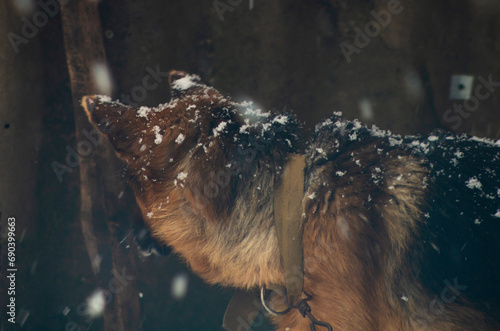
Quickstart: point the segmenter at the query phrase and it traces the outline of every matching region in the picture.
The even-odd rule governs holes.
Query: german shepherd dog
[[[304,272],[304,291],[313,297],[308,303],[315,318],[330,324],[334,330],[500,330],[500,142],[440,132],[422,136],[401,136],[353,121],[342,120],[338,113],[316,126],[315,132],[308,138],[300,136],[301,124],[292,114],[273,114],[260,111],[248,103],[237,103],[201,82],[198,76],[174,70],[170,76],[172,100],[156,108],[142,107],[135,109],[104,96],[88,96],[81,101],[90,121],[108,138],[116,152],[126,165],[126,173],[147,226],[155,238],[185,258],[191,269],[209,283],[243,289],[268,288],[284,285],[284,272],[273,220],[273,199],[275,188],[281,181],[284,168],[291,153],[306,155],[302,209]],[[283,315],[272,318],[278,330],[310,330],[310,321],[294,309]]]

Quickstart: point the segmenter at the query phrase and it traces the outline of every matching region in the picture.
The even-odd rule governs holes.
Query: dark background
[[[391,22],[347,61],[340,46],[344,41],[353,46],[357,27],[362,29],[374,19],[370,12],[388,9],[387,0],[219,1],[102,0],[99,5],[103,39],[113,83],[113,98],[120,98],[142,85],[149,68],[159,68],[161,72],[177,69],[199,74],[202,79],[238,100],[250,98],[264,109],[293,110],[310,128],[334,111],[342,111],[347,119],[359,118],[396,133],[411,134],[430,132],[436,128],[496,139],[500,138],[500,91],[493,91],[475,110],[464,115],[459,126],[444,119],[444,112],[464,100],[450,100],[451,75],[472,75],[474,88],[479,84],[478,76],[500,81],[500,3],[495,0],[420,1],[400,0],[402,11],[391,16]],[[20,1],[0,0],[0,197],[2,248],[4,256],[7,217],[17,217],[17,324],[13,329],[34,330],[79,330],[100,330],[104,328],[102,318],[90,321],[78,308],[97,287],[79,221],[80,178],[76,166],[59,181],[52,168],[53,162],[66,163],[67,147],[76,148],[74,113],[72,98],[62,34],[60,13],[56,13],[15,51],[8,37],[9,33],[22,34],[23,26],[43,9],[38,5],[19,11]],[[127,189],[121,200],[126,206],[118,215],[118,240],[133,266],[131,286],[140,298],[140,324],[129,329],[156,330],[219,330],[224,310],[232,291],[206,285],[188,271],[179,257],[140,257],[134,245],[131,223],[136,216],[136,207]],[[166,78],[137,104],[155,106],[170,99]],[[176,301],[171,295],[171,281],[178,274],[188,274],[189,285],[186,297]],[[1,294],[2,308],[6,298],[5,265],[2,265]],[[214,6],[221,3],[231,8],[219,16]],[[2,309],[2,330],[12,330]],[[122,168],[117,166],[115,176],[122,176]],[[368,107],[373,112],[361,112]]]

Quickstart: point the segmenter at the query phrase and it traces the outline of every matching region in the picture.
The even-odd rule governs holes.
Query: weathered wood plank
[[[86,247],[90,258],[97,285],[109,296],[104,315],[104,330],[140,330],[140,308],[134,259],[127,256],[128,252],[119,242],[118,236],[120,208],[127,208],[118,204],[116,197],[126,187],[123,178],[115,175],[119,165],[106,141],[101,141],[88,155],[79,157],[81,203],[80,219]],[[93,130],[80,106],[81,96],[98,92],[90,70],[95,63],[107,63],[102,37],[97,2],[87,1],[71,1],[61,7],[64,41],[73,99],[77,144],[89,139],[83,132]]]

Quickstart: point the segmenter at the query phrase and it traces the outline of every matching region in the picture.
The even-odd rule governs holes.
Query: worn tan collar
[[[287,162],[283,170],[282,180],[275,189],[274,196],[274,217],[276,233],[285,273],[285,286],[288,303],[294,305],[301,297],[303,289],[304,270],[303,263],[302,233],[303,229],[302,223],[304,186],[305,156],[296,154],[289,154]],[[231,300],[224,315],[223,326],[228,331],[241,330],[241,322],[251,316],[256,316],[255,312],[260,310],[260,305],[255,305],[258,290],[247,292],[238,290]]]
[[[305,156],[296,154],[289,154],[287,163],[284,168],[282,181],[275,190],[274,197],[274,217],[277,237],[284,268],[285,276],[285,285],[288,302],[293,305],[299,300],[302,294],[304,273],[303,262],[302,231],[302,219],[303,207],[302,200],[304,193],[304,180]]]

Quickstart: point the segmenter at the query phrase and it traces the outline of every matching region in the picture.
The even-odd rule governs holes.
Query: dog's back
[[[332,290],[344,296],[332,296],[328,310],[332,312],[341,305],[346,309],[335,314],[345,329],[356,329],[350,322],[360,317],[353,317],[356,311],[364,312],[365,327],[371,329],[389,329],[389,324],[383,327],[384,317],[398,311],[394,329],[463,330],[497,329],[500,309],[500,257],[500,242],[497,238],[500,230],[500,146],[490,141],[441,133],[424,136],[399,136],[373,128],[369,129],[357,121],[343,121],[337,115],[317,126],[308,154],[307,209],[315,222],[305,225],[306,250],[311,254],[329,254],[315,247],[320,243],[333,253],[331,257],[323,259],[332,265],[312,263],[313,274],[321,274],[325,282],[335,282],[339,284]]]

